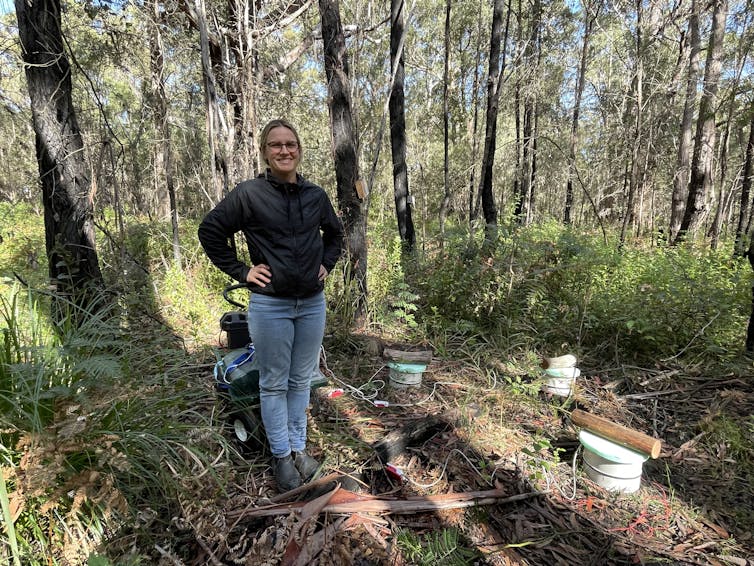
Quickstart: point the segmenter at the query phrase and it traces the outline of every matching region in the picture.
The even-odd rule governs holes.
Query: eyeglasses
[[[294,141],[290,141],[286,142],[270,142],[265,145],[274,152],[280,152],[285,148],[291,152],[298,150],[299,146],[298,142]]]

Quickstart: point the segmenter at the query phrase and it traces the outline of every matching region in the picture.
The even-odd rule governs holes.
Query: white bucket
[[[580,430],[579,439],[583,449],[583,458],[584,468],[588,477],[602,487],[610,491],[617,491],[625,493],[631,493],[640,489],[643,463],[648,459],[648,455],[631,450],[586,430]]]
[[[413,364],[393,362],[389,362],[388,365],[390,369],[389,374],[389,382],[392,387],[397,388],[417,387],[421,384],[423,373],[426,368],[426,364]]]
[[[551,368],[544,371],[548,378],[542,386],[542,388],[545,392],[553,395],[567,397],[571,395],[576,378],[580,376],[580,369],[575,367],[567,368]]]

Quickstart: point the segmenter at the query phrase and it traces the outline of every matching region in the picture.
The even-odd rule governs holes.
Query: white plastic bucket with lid
[[[600,486],[610,491],[619,491],[625,493],[631,493],[640,489],[643,463],[648,459],[649,455],[631,450],[586,430],[580,430],[579,439],[583,449],[583,462],[587,476]]]
[[[545,373],[548,378],[541,388],[547,393],[559,396],[568,397],[572,392],[575,381],[580,375],[580,369],[576,367],[568,367],[566,368],[550,368],[545,370]]]
[[[426,364],[417,364],[393,362],[388,362],[389,372],[389,382],[392,387],[399,388],[416,387],[421,384],[423,373],[427,367]]]

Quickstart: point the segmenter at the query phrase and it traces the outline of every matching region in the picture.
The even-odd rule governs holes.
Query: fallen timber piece
[[[574,409],[571,414],[571,420],[574,425],[581,427],[630,449],[650,455],[653,459],[658,457],[661,451],[662,441],[635,430],[578,409]]]
[[[428,350],[416,351],[405,351],[396,349],[386,348],[383,351],[383,357],[385,360],[403,363],[428,364],[432,361],[432,351]]]
[[[438,416],[431,416],[405,424],[401,429],[391,431],[372,445],[384,466],[401,454],[408,446],[420,446],[436,434],[442,432],[451,427],[450,423]]]
[[[577,359],[573,354],[567,354],[556,357],[546,357],[542,359],[541,368],[546,369],[567,368],[576,367]]]
[[[328,504],[322,507],[320,512],[351,514],[356,513],[412,514],[448,509],[464,508],[485,505],[513,503],[542,495],[542,492],[533,492],[509,496],[499,489],[425,496],[417,496],[399,499],[367,495],[355,493],[336,487],[336,491],[330,499]],[[246,509],[228,512],[227,517],[242,519],[282,515],[301,511],[307,502],[294,502],[284,504],[270,505],[254,509]]]

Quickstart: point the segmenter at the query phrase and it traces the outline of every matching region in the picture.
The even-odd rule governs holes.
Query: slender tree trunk
[[[92,203],[90,195],[91,185],[86,166],[83,142],[72,100],[72,85],[69,61],[64,51],[61,27],[61,12],[59,0],[16,0],[15,5],[31,107],[44,210],[46,250],[50,277],[57,289],[59,299],[53,302],[53,319],[58,323],[70,314],[75,324],[80,324],[96,305],[96,294],[104,285],[96,251]],[[69,312],[67,300],[80,307],[82,311]]]
[[[366,313],[367,285],[366,217],[357,189],[357,180],[360,184],[357,151],[357,141],[353,123],[348,60],[345,48],[345,40],[337,0],[319,0],[322,30],[325,69],[328,86],[328,103],[330,118],[339,207],[342,213],[346,238],[347,252],[351,267],[351,277],[357,282],[358,290],[356,315],[359,319]]]
[[[530,21],[529,36],[523,54],[523,63],[530,77],[528,84],[524,84],[523,101],[523,142],[521,166],[522,170],[519,176],[521,180],[520,190],[516,203],[515,213],[516,221],[522,226],[528,225],[531,220],[533,212],[531,206],[534,201],[536,170],[537,89],[535,85],[537,81],[539,64],[541,14],[541,4],[540,0],[533,0]]]
[[[594,25],[601,8],[601,1],[596,1],[593,6],[590,2],[584,1],[582,7],[584,14],[584,30],[579,67],[574,94],[574,105],[572,115],[569,142],[569,165],[564,212],[564,223],[569,225],[573,222],[571,215],[574,198],[573,180],[576,168],[576,156],[580,110],[586,78],[589,55],[589,46]]]
[[[493,193],[492,179],[496,144],[497,119],[500,89],[500,82],[505,64],[505,53],[503,48],[503,63],[500,65],[501,53],[501,44],[503,40],[503,20],[504,0],[495,0],[494,2],[487,87],[487,106],[485,136],[482,164],[482,177],[480,183],[480,192],[482,200],[482,207],[486,225],[486,241],[493,244],[497,237],[497,211]],[[510,8],[509,8],[506,23],[510,17]],[[507,37],[507,22],[505,33]]]
[[[473,225],[478,215],[478,210],[479,206],[476,198],[475,167],[477,160],[479,144],[478,139],[479,90],[480,76],[479,70],[482,52],[481,42],[482,32],[482,0],[480,0],[477,32],[478,42],[476,48],[476,63],[474,67],[474,75],[472,101],[473,109],[473,114],[472,123],[469,134],[471,138],[472,150],[469,186],[469,234],[473,234]]]
[[[751,115],[750,118],[750,127],[748,140],[745,152],[745,159],[742,177],[742,187],[739,214],[736,231],[734,249],[734,255],[743,255],[745,251],[746,242],[751,230],[750,221],[752,208],[754,204],[751,199],[751,192],[752,182],[754,178],[754,101],[752,101],[749,111]]]
[[[716,135],[715,110],[722,66],[723,44],[728,7],[727,0],[714,0],[714,9],[705,72],[703,92],[700,102],[688,195],[683,219],[677,236],[673,243],[680,243],[689,233],[694,234],[703,220],[706,213],[706,200],[713,183],[713,169],[715,141]]]
[[[204,0],[195,0],[196,17],[200,36],[200,42],[202,69],[206,110],[207,132],[210,155],[210,161],[209,168],[212,175],[213,185],[211,194],[215,202],[219,201],[229,188],[228,167],[224,152],[219,146],[219,138],[226,130],[224,117],[219,104],[215,76],[212,65],[210,53],[209,35],[207,27]]]
[[[439,217],[440,237],[443,244],[445,237],[445,223],[451,195],[449,183],[449,90],[450,81],[449,78],[450,56],[450,35],[451,13],[451,0],[446,1],[444,36],[444,60],[443,83],[443,133],[444,137],[443,172],[444,196],[440,206]]]
[[[633,95],[634,101],[634,123],[631,150],[631,165],[626,204],[620,237],[620,247],[624,245],[631,223],[636,222],[635,213],[635,205],[637,194],[641,189],[641,183],[640,179],[641,171],[640,149],[643,135],[643,83],[644,79],[643,54],[643,7],[642,0],[636,0],[637,15],[636,36],[636,71],[634,79]]]
[[[415,234],[411,211],[406,160],[406,137],[404,83],[404,56],[405,32],[403,11],[405,7],[405,0],[391,0],[391,32],[390,36],[391,68],[395,70],[389,101],[391,151],[393,167],[393,175],[394,197],[399,234],[404,251],[412,252],[415,245]]]
[[[690,175],[690,165],[693,146],[693,121],[697,95],[697,87],[700,71],[699,63],[701,47],[701,42],[699,30],[699,9],[698,0],[692,0],[688,26],[689,58],[684,107],[680,129],[680,140],[677,156],[677,169],[674,179],[672,198],[669,241],[674,241],[678,234],[682,221],[688,196],[688,186]]]
[[[161,17],[159,0],[154,0],[152,4],[152,43],[150,52],[151,56],[152,91],[155,131],[158,138],[155,144],[155,171],[157,202],[157,208],[160,218],[164,218],[169,215],[171,220],[173,257],[177,265],[181,265],[181,255],[176,198],[173,173],[172,141],[168,119],[168,104],[165,90],[164,67],[164,51],[160,26]]]

